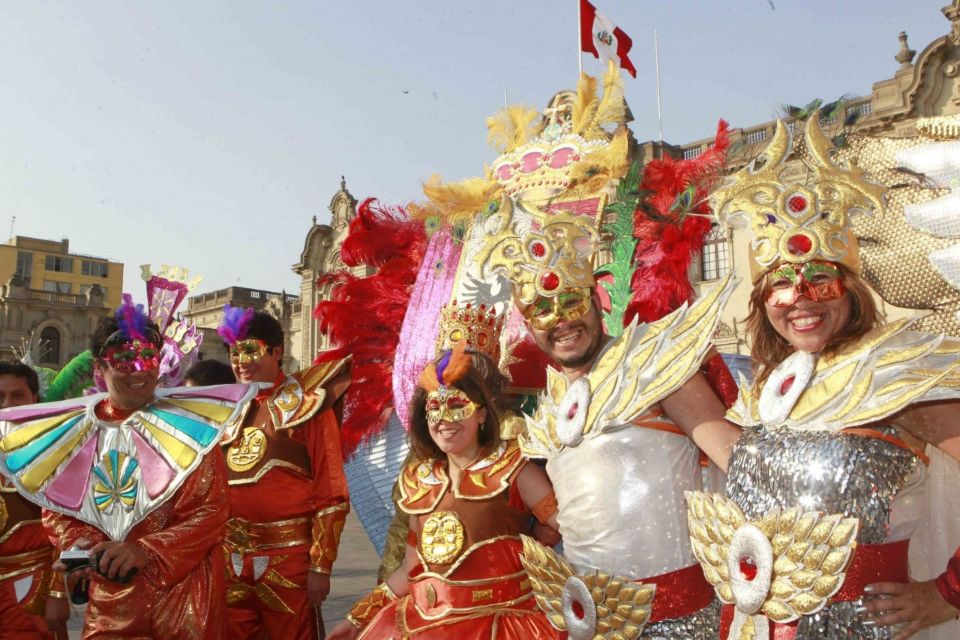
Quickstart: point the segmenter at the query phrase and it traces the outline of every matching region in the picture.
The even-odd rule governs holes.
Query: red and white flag
[[[580,0],[580,15],[581,51],[591,53],[599,59],[601,53],[607,58],[616,62],[618,66],[626,71],[636,78],[636,70],[628,55],[632,45],[632,39],[622,30],[596,11],[595,7],[587,0]]]

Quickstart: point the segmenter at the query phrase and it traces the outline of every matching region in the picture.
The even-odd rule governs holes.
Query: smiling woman
[[[910,582],[909,540],[924,522],[930,445],[960,460],[960,429],[950,416],[960,395],[952,385],[960,366],[960,344],[937,336],[906,331],[906,320],[882,326],[869,287],[863,279],[849,218],[858,210],[870,209],[883,216],[884,188],[862,179],[862,171],[833,164],[830,144],[820,130],[818,113],[809,117],[800,154],[809,171],[805,183],[784,181],[782,162],[793,146],[782,122],[763,157],[731,178],[712,195],[712,207],[722,219],[745,214],[751,222],[754,279],[749,324],[756,380],[742,391],[728,418],[744,429],[731,455],[725,496],[697,493],[689,496],[692,548],[725,605],[721,619],[721,638],[762,637],[818,638],[827,637],[905,639],[921,629],[955,618],[960,608],[960,554],[938,580]],[[803,580],[815,574],[817,583],[807,590]]]
[[[556,530],[556,501],[544,470],[522,458],[517,442],[501,436],[501,425],[507,416],[504,397],[505,379],[489,357],[460,342],[426,367],[412,400],[410,439],[413,459],[400,474],[398,507],[410,518],[404,564],[351,610],[351,615],[327,636],[331,640],[402,638],[437,640],[448,638],[517,640],[560,637],[537,607],[529,580],[519,558],[523,547],[520,534],[530,532],[531,513],[545,525]],[[487,347],[499,345],[499,340],[489,340]]]

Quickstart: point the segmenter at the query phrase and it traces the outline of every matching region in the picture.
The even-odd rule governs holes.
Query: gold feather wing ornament
[[[656,586],[633,582],[628,579],[597,571],[584,575],[577,575],[566,561],[554,552],[526,536],[522,536],[524,548],[521,561],[528,574],[538,606],[557,630],[567,631],[570,640],[634,640],[640,637],[651,615]]]
[[[684,305],[656,322],[645,324],[632,323],[602,351],[590,373],[568,385],[562,374],[549,369],[547,387],[540,398],[536,413],[527,419],[527,435],[521,439],[521,445],[527,457],[550,458],[568,446],[576,446],[581,440],[624,427],[655,404],[677,390],[697,372],[704,357],[712,344],[711,340],[723,307],[738,282],[728,275],[724,281],[690,306]]]
[[[770,621],[787,623],[820,611],[841,588],[854,553],[859,525],[858,519],[799,509],[772,509],[757,521],[747,521],[736,503],[720,495],[687,491],[689,532],[693,551],[722,602],[735,605],[735,614],[729,637],[736,640],[768,637]]]
[[[606,139],[611,135],[603,128],[619,125],[627,121],[627,112],[622,81],[619,70],[612,61],[608,61],[608,65],[603,82],[603,91],[598,97],[596,89],[597,80],[583,73],[578,84],[577,95],[571,112],[572,130],[587,140]]]
[[[937,335],[908,331],[911,321],[903,319],[877,329],[832,357],[819,358],[812,354],[796,352],[781,363],[769,376],[762,391],[743,386],[737,402],[727,415],[730,420],[744,426],[762,424],[769,428],[785,427],[797,430],[839,430],[871,423],[893,415],[914,403],[960,398],[960,341]],[[785,384],[792,377],[792,384]]]

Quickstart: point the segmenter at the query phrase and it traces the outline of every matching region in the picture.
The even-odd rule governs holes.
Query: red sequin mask
[[[143,371],[152,371],[159,368],[161,358],[160,351],[153,343],[136,340],[132,340],[125,343],[108,345],[103,349],[102,356],[113,370],[122,373],[131,373]]]
[[[767,276],[771,284],[771,290],[766,300],[767,304],[776,307],[789,307],[796,303],[801,295],[814,302],[824,302],[840,298],[846,291],[840,272],[832,263],[824,261],[812,261],[801,264],[784,263]]]

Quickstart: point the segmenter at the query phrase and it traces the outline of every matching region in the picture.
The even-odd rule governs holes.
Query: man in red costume
[[[19,495],[14,487],[0,476],[0,621],[0,640],[67,639],[66,623],[69,611],[62,583],[52,585],[55,573],[51,569],[54,551],[43,531],[40,508]],[[38,403],[39,381],[36,372],[27,365],[19,363],[0,362],[0,409]]]
[[[90,340],[96,370],[105,380],[108,392],[55,403],[7,409],[0,413],[0,466],[23,496],[43,507],[43,524],[52,543],[61,550],[86,550],[91,564],[89,600],[82,638],[156,638],[190,640],[219,640],[223,634],[225,595],[223,556],[220,547],[226,520],[226,469],[218,445],[224,426],[236,420],[254,392],[241,384],[193,390],[157,388],[162,338],[158,329],[128,295],[115,317],[102,319]]]
[[[229,470],[231,516],[224,548],[228,559],[228,626],[230,639],[263,638],[301,640],[322,637],[322,620],[319,609],[330,590],[330,575],[349,507],[347,486],[341,457],[338,421],[333,406],[350,383],[345,361],[319,364],[286,377],[281,370],[284,336],[278,321],[266,313],[227,307],[219,332],[227,344],[236,377],[242,383],[261,383],[261,389],[242,422],[224,433],[223,444]]]

